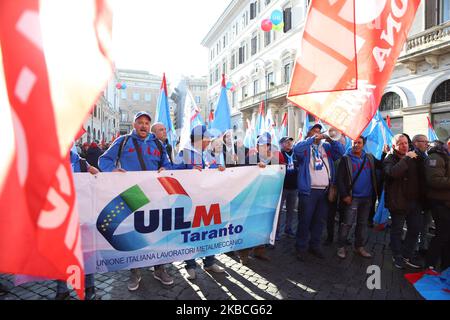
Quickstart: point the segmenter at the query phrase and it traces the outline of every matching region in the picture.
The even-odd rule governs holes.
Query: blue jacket
[[[78,153],[76,153],[71,150],[70,153],[70,159],[72,170],[72,172],[76,173],[80,173],[84,171],[81,170],[81,166],[80,162],[83,161],[86,163],[86,168],[89,169],[89,163],[87,163],[87,161],[79,156]]]
[[[147,171],[155,171],[160,168],[171,169],[172,167],[169,161],[165,148],[162,148],[163,153],[161,156],[158,146],[156,142],[157,138],[154,134],[149,134],[147,138],[143,139],[138,136],[134,129],[131,136],[123,147],[120,159],[121,168],[127,171],[142,171],[142,168],[140,164],[138,155],[135,149],[133,138],[137,141],[138,146],[142,151],[142,155]],[[101,171],[106,172],[112,172],[116,167],[116,163],[118,156],[120,146],[127,136],[122,136],[117,139],[114,142],[110,147],[99,159],[99,166]]]
[[[355,198],[362,198],[373,197],[375,191],[373,187],[372,174],[372,170],[375,171],[375,168],[372,168],[371,160],[370,162],[367,158],[364,167],[358,179],[353,187],[353,191],[352,196]],[[352,169],[352,180],[354,180],[361,166],[365,156],[367,152],[363,151],[361,157],[356,157],[351,151],[346,154],[351,159]]]
[[[299,164],[298,179],[298,190],[301,195],[310,195],[311,189],[311,179],[309,165],[310,167],[311,153],[311,147],[315,141],[314,137],[310,137],[303,141],[297,143],[294,148],[294,152],[298,160]],[[338,160],[344,153],[344,148],[340,142],[332,141],[331,144],[326,142],[322,144],[328,157],[328,162],[327,167],[331,174],[331,182],[334,183],[335,179],[335,170],[333,161]]]
[[[179,152],[174,162],[173,167],[174,170],[188,170],[198,166],[205,170],[206,166],[206,162],[208,162],[209,168],[213,169],[218,168],[218,164],[213,162],[214,159],[211,154],[207,151],[202,152],[198,150],[191,146],[189,146]]]

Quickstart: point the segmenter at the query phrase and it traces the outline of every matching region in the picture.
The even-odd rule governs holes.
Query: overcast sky
[[[169,82],[175,85],[182,74],[199,76],[208,74],[208,50],[201,45],[202,40],[229,4],[231,0],[122,0],[114,0],[114,16],[113,37],[115,61],[118,68],[138,69],[148,71],[153,74],[160,75],[165,71]]]

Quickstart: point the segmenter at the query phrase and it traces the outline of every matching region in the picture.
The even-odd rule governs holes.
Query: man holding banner
[[[308,248],[312,254],[319,258],[324,258],[320,245],[321,237],[329,209],[327,196],[329,188],[334,181],[335,177],[334,166],[333,162],[341,157],[344,153],[344,149],[341,143],[337,141],[333,141],[327,136],[321,133],[322,124],[316,123],[309,127],[307,137],[304,141],[299,142],[294,148],[294,152],[299,162],[298,186],[299,196],[298,225],[296,239],[297,258],[304,263],[306,256],[306,252]],[[325,138],[328,142],[322,142]]]
[[[123,136],[115,140],[111,147],[99,158],[99,167],[104,172],[117,172],[138,171],[160,171],[165,169],[169,169],[172,167],[169,161],[166,150],[154,134],[150,134],[151,117],[147,112],[141,111],[136,114],[134,118],[134,131],[129,135]],[[167,273],[163,265],[155,266],[154,277],[165,285],[171,285],[173,281],[172,277]],[[128,285],[130,291],[138,290],[141,279],[141,274],[139,269],[131,269],[131,276]]]

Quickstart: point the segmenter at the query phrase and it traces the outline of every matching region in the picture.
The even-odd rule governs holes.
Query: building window
[[[433,125],[436,132],[436,133],[441,141],[446,141],[450,135],[450,113],[448,112],[446,113],[433,114]]]
[[[283,12],[283,17],[284,25],[283,29],[284,33],[286,33],[290,30],[292,29],[292,8],[285,8]]]
[[[145,100],[146,102],[150,102],[151,100],[151,93],[145,93]]]
[[[290,82],[291,74],[291,63],[289,63],[284,66],[284,83],[288,84]]]
[[[132,96],[133,96],[133,100],[135,101],[139,101],[140,99],[140,93],[136,92],[134,92]]]
[[[228,61],[224,60],[222,66],[222,72],[223,74],[227,74],[228,73],[227,68],[227,62]]]
[[[246,11],[242,16],[242,20],[243,30],[248,24],[248,12]]]
[[[391,92],[384,95],[381,101],[379,109],[381,111],[388,111],[401,109],[403,106],[402,100],[398,94]]]
[[[259,80],[255,80],[254,83],[254,90],[253,94],[256,95],[259,93]]]
[[[246,52],[247,47],[245,43],[242,43],[240,48],[239,49],[239,64],[243,64],[245,62],[246,58]]]
[[[251,54],[252,56],[256,54],[258,50],[258,34],[256,33],[254,34],[253,35],[253,36],[251,40]]]
[[[273,72],[269,72],[271,73],[268,73],[267,77],[266,81],[267,79],[267,84],[270,85],[274,85],[275,83],[274,77],[274,73]]]
[[[124,100],[128,99],[127,98],[127,92],[124,90],[122,90],[121,93],[121,98]]]
[[[215,71],[214,75],[215,74],[214,78],[214,82],[220,81],[219,80],[219,67],[220,66],[216,65]]]
[[[404,132],[403,127],[403,118],[391,118],[391,130],[394,135],[400,134]]]
[[[442,24],[448,21],[450,21],[450,0],[440,0],[440,7],[439,5],[440,13],[440,24]]]
[[[230,67],[231,70],[234,70],[236,66],[236,52],[233,52],[231,56]]]
[[[95,119],[97,116],[97,105],[95,105],[94,108],[94,114],[93,115]]]
[[[264,41],[265,47],[269,46],[271,42],[271,39],[272,31],[268,32],[264,32]]]
[[[442,24],[450,20],[450,0],[426,0],[425,3],[425,29],[431,28],[437,25]]]
[[[440,84],[436,89],[433,94],[432,98],[431,103],[437,103],[450,101],[450,80],[447,80]]]
[[[128,122],[128,113],[121,113],[121,121],[124,122]]]
[[[223,38],[223,48],[226,48],[227,42],[227,35],[224,35]]]
[[[252,2],[251,4],[250,2],[250,20],[252,20],[256,18],[256,2]]]
[[[197,104],[197,105],[201,103],[201,97],[199,96],[195,96],[195,101]]]
[[[270,5],[269,4],[271,3],[271,0],[265,0],[265,5],[266,7]]]
[[[247,97],[247,86],[243,86],[242,89],[242,100],[246,99]]]

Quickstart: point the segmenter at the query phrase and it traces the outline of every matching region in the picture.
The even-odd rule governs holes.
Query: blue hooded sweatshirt
[[[353,191],[352,194],[353,198],[363,198],[372,197],[374,193],[373,187],[371,170],[372,170],[369,159],[367,158],[362,171],[358,179],[353,187]],[[351,159],[352,165],[352,179],[354,180],[357,174],[360,169],[366,155],[366,152],[363,150],[360,158],[356,156],[350,151],[345,154]]]
[[[294,147],[294,152],[299,162],[298,181],[298,190],[301,195],[310,195],[311,191],[311,179],[309,165],[310,167],[311,153],[311,147],[314,142],[315,138],[311,137],[303,141],[297,143]],[[342,157],[344,153],[344,147],[340,142],[332,141],[331,143],[323,142],[323,146],[328,157],[328,162],[327,167],[331,172],[331,179],[334,184],[335,178],[335,170],[333,161],[335,161]]]
[[[134,129],[131,136],[123,147],[120,159],[121,168],[127,171],[142,171],[142,168],[140,164],[138,155],[135,149],[133,138],[137,141],[138,146],[142,151],[142,155],[147,171],[157,171],[159,168],[172,169],[172,166],[170,162],[165,148],[161,148],[163,152],[162,156],[156,142],[157,138],[154,134],[149,134],[147,138],[143,139],[137,135]],[[111,146],[99,159],[99,166],[101,171],[106,172],[112,172],[115,168],[120,146],[126,137],[127,136],[122,136],[117,139],[114,142]]]

